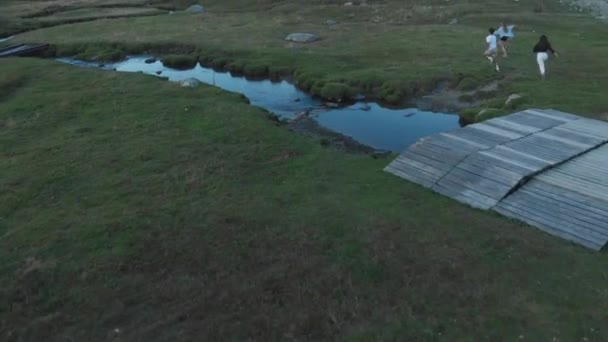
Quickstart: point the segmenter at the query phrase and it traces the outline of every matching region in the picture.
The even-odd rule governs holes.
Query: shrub
[[[244,71],[245,65],[243,61],[233,61],[229,63],[224,67],[229,71],[233,73],[240,74],[242,74]]]
[[[184,70],[194,68],[198,62],[198,57],[190,55],[170,55],[166,56],[161,60],[164,66],[176,69]]]
[[[406,88],[405,84],[399,81],[386,81],[380,88],[378,96],[383,100],[389,103],[395,104],[404,99],[405,96],[407,95],[405,90]]]
[[[341,83],[326,83],[322,88],[320,92],[320,96],[326,99],[337,101],[339,102],[344,100],[349,99],[355,94],[354,90],[349,86],[345,84]]]
[[[122,60],[126,57],[126,53],[124,51],[117,49],[112,49],[110,50],[102,51],[91,59],[104,62],[113,62]]]
[[[243,72],[248,76],[257,77],[264,76],[268,75],[268,69],[266,66],[260,65],[253,64],[249,65],[245,65]]]
[[[231,61],[228,59],[224,57],[214,57],[209,60],[209,65],[213,68],[218,69],[222,69],[227,68]]]

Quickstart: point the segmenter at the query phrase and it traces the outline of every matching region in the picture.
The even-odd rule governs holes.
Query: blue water
[[[330,129],[352,137],[363,144],[377,148],[400,152],[420,138],[440,132],[460,127],[458,116],[438,113],[421,111],[415,108],[398,110],[384,108],[376,103],[358,103],[349,107],[337,110],[332,110],[318,116],[317,120],[321,125]],[[362,104],[372,107],[369,111],[361,111]]]
[[[420,111],[416,108],[396,109],[385,108],[375,102],[358,102],[350,106],[330,109],[324,107],[323,102],[298,89],[288,81],[249,80],[244,77],[235,76],[228,72],[218,72],[200,65],[188,70],[177,70],[165,67],[160,61],[145,64],[146,56],[136,56],[119,63],[104,65],[103,69],[114,69],[120,72],[138,72],[167,78],[172,81],[178,81],[190,78],[195,78],[204,83],[216,86],[223,89],[245,95],[252,105],[264,108],[283,119],[291,119],[298,113],[305,111],[311,112],[311,117],[324,127],[350,137],[363,144],[379,150],[387,150],[399,152],[422,137],[460,127],[458,115]],[[65,59],[58,59],[62,62],[85,67],[99,67],[98,63],[90,63]]]

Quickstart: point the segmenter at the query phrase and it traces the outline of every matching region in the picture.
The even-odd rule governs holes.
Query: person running
[[[557,52],[553,49],[546,35],[542,35],[537,43],[533,48],[533,53],[535,53],[537,58],[537,64],[538,64],[541,77],[544,79],[546,71],[545,63],[549,58],[548,52],[551,52],[554,56],[558,56]]]
[[[483,55],[487,58],[488,58],[491,64],[495,64],[496,71],[500,71],[500,70],[497,59],[498,59],[497,50],[497,37],[495,34],[495,30],[492,28],[489,29],[489,34],[486,38],[486,43],[489,45]]]
[[[507,47],[508,41],[514,37],[513,29],[516,25],[512,25],[506,26],[503,21],[503,23],[501,23],[496,33],[499,39],[499,45],[503,53],[503,57],[507,57]]]

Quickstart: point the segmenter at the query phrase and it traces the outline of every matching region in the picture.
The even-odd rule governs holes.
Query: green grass
[[[17,341],[70,340],[81,341],[281,340],[424,341],[606,341],[608,261],[601,255],[487,212],[474,210],[381,171],[390,160],[342,153],[291,132],[269,119],[267,113],[248,105],[240,96],[206,86],[189,89],[149,76],[79,69],[45,60],[1,59],[0,68],[0,340]],[[509,16],[520,26],[510,57],[504,61],[500,88],[468,115],[487,107],[482,119],[527,107],[549,107],[602,118],[608,105],[604,92],[608,79],[602,71],[608,54],[604,25],[583,15],[569,13],[552,1],[386,1],[345,8],[342,1],[263,1],[208,0],[204,16],[176,15],[106,20],[57,26],[18,35],[12,42],[53,42],[59,54],[100,60],[144,51],[195,58],[211,65],[250,74],[275,76],[289,75],[304,88],[337,98],[362,91],[393,102],[426,93],[440,80],[450,80],[453,86],[468,90],[497,77],[481,55],[486,28]],[[541,31],[548,34],[561,57],[550,61],[548,80],[539,82],[531,47]],[[63,1],[1,3],[0,10],[16,23],[22,22],[15,13],[35,13]],[[282,41],[286,33],[308,31],[322,35],[321,42],[299,46]],[[504,108],[504,99],[515,91],[525,98],[513,108]],[[330,30],[324,23],[328,19],[338,20],[337,30]],[[461,24],[445,25],[456,16]],[[164,4],[185,7],[183,2]]]
[[[99,0],[5,0],[0,5],[2,9],[0,13],[0,37],[10,36],[14,34],[37,29],[71,23],[90,21],[112,18],[159,15],[169,10],[181,9],[191,2],[182,0],[160,0],[151,2],[139,0],[115,0],[109,1]]]
[[[82,20],[84,21],[92,19],[107,18],[132,16],[145,15],[150,15],[164,13],[155,8],[125,7],[119,7],[117,8],[86,8],[60,12],[59,13],[39,18],[38,20],[44,22],[54,22],[75,21]]]
[[[16,82],[0,107],[0,143],[4,157],[0,161],[0,332],[11,339],[40,340],[51,336],[77,340],[104,340],[118,328],[123,340],[242,339],[254,336],[265,341],[289,336],[314,339],[395,340],[517,340],[521,334],[531,341],[605,339],[607,260],[600,255],[489,213],[473,210],[380,171],[388,160],[345,154],[323,147],[276,125],[261,111],[247,105],[241,98],[210,87],[185,89],[152,77],[77,69],[46,60],[1,60],[0,72]]]
[[[196,66],[198,62],[198,58],[194,56],[182,55],[171,55],[165,56],[162,60],[162,62],[165,66],[177,69],[190,69]]]
[[[401,2],[392,1],[366,6],[347,7],[330,4],[304,6],[294,1],[248,2],[241,6],[211,1],[207,6],[208,12],[201,17],[185,14],[112,20],[110,26],[106,20],[60,26],[19,35],[18,41],[48,42],[70,50],[88,43],[102,50],[108,45],[117,46],[124,51],[141,52],[179,46],[215,66],[222,66],[240,73],[249,68],[256,75],[292,72],[295,81],[303,88],[323,97],[323,89],[335,91],[338,85],[349,94],[363,92],[389,102],[399,103],[406,99],[427,94],[439,81],[449,80],[455,87],[463,78],[467,79],[466,89],[483,84],[498,77],[482,55],[487,28],[511,17],[518,26],[516,39],[511,43],[511,57],[502,61],[503,97],[513,93],[522,93],[528,96],[525,106],[549,107],[591,116],[602,116],[608,104],[608,100],[598,89],[608,88],[608,79],[599,72],[607,56],[604,24],[584,15],[568,13],[552,1],[545,1],[543,13],[535,13],[536,3],[495,1],[446,4],[434,12],[421,5],[405,5]],[[549,81],[541,84],[531,48],[541,33],[547,33],[562,56],[549,62]],[[282,40],[289,32],[306,31],[321,35],[322,41],[305,45],[292,44]],[[332,29],[323,23],[329,18],[339,21],[337,29]],[[446,25],[452,17],[459,17],[459,25]]]

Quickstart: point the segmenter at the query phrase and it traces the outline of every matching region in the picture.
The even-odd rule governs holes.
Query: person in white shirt
[[[490,60],[491,64],[495,64],[496,71],[500,71],[500,70],[497,59],[498,59],[497,50],[497,41],[498,39],[493,28],[490,28],[489,31],[490,34],[486,37],[486,43],[489,45],[484,53],[484,56]]]

